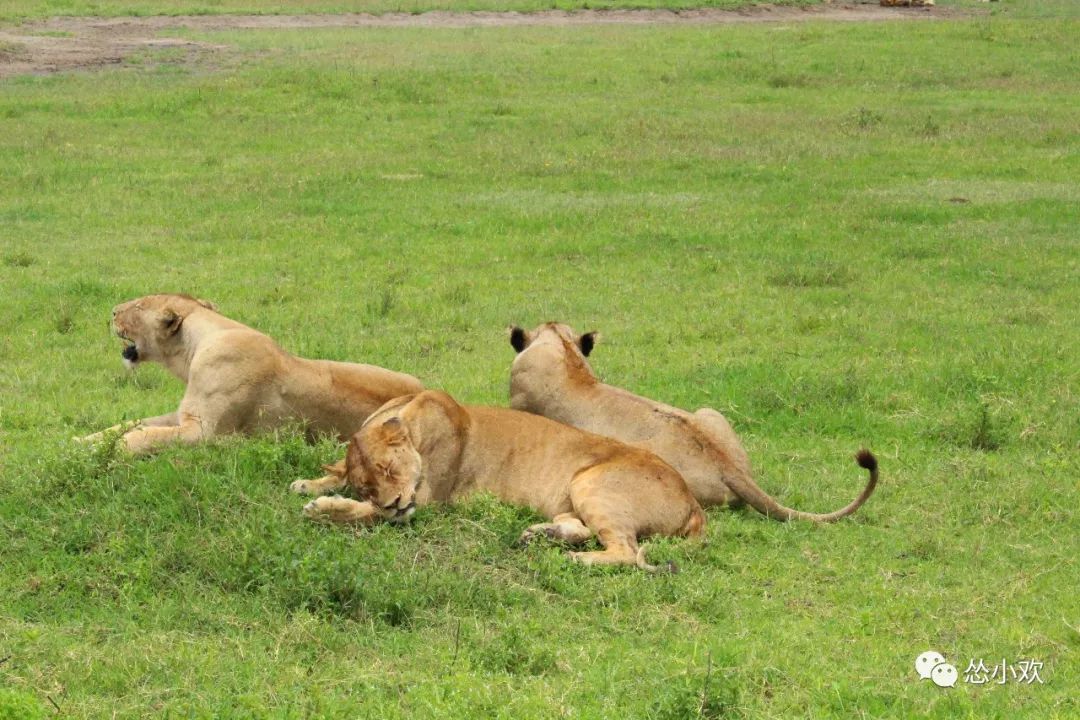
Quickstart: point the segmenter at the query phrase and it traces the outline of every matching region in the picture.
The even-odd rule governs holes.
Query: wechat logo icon
[[[918,656],[915,662],[915,669],[921,679],[931,679],[938,687],[954,687],[957,681],[958,673],[956,667],[946,662],[943,655],[935,651],[927,651]]]

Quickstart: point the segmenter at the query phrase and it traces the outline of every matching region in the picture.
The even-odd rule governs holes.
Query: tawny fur
[[[826,514],[807,513],[782,506],[752,480],[749,458],[727,420],[717,411],[707,408],[690,413],[600,382],[584,358],[595,342],[595,333],[577,334],[570,326],[549,322],[529,332],[517,327],[511,328],[510,342],[518,353],[512,364],[510,388],[511,406],[649,450],[665,460],[682,475],[697,501],[704,506],[749,504],[761,513],[778,520],[802,519],[821,522],[833,521],[855,512],[873,492],[878,479],[877,462],[869,451],[860,451],[855,460],[871,474],[863,492],[845,508]]]
[[[412,376],[369,365],[297,358],[283,350],[268,336],[218,313],[211,303],[183,295],[150,295],[118,305],[113,311],[112,328],[125,342],[125,361],[130,365],[158,362],[187,386],[177,412],[120,425],[79,439],[89,442],[99,441],[106,432],[121,432],[124,445],[132,453],[147,453],[176,442],[192,443],[230,433],[249,433],[276,428],[290,422],[300,422],[310,435],[327,434],[346,440],[360,427],[364,419],[389,399],[422,390],[422,384]]]
[[[676,471],[652,453],[531,414],[500,408],[461,406],[444,392],[431,391],[395,399],[372,415],[352,439],[344,462],[327,468],[331,474],[316,480],[300,480],[291,485],[294,492],[318,494],[349,487],[360,500],[321,496],[304,508],[310,518],[362,524],[381,519],[399,522],[409,519],[416,507],[432,502],[451,502],[478,491],[489,491],[505,501],[530,507],[552,520],[526,529],[523,541],[543,534],[577,546],[595,535],[605,550],[573,553],[574,559],[589,564],[630,564],[648,569],[636,540],[650,535],[693,536],[701,534],[705,515]]]

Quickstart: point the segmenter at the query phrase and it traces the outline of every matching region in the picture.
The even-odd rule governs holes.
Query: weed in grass
[[[67,285],[67,291],[69,295],[83,302],[99,300],[107,300],[116,297],[117,292],[117,288],[113,285],[96,280],[81,277]]]
[[[0,41],[0,60],[9,61],[15,60],[26,54],[26,48],[24,44],[8,41]]]
[[[970,426],[961,436],[970,448],[978,450],[993,451],[999,450],[1005,442],[1005,433],[1001,423],[993,418],[988,407],[984,404],[979,406],[975,421]]]
[[[49,458],[42,468],[41,479],[46,492],[75,497],[86,494],[98,498],[115,492],[129,475],[132,467],[122,450],[121,432],[113,431],[105,434],[100,442],[87,446],[71,444],[64,448],[62,452]]]
[[[845,116],[841,121],[841,126],[849,131],[866,132],[874,129],[881,125],[884,120],[884,115],[877,111],[864,107],[860,107]]]
[[[704,667],[665,680],[664,686],[660,688],[647,716],[652,720],[721,720],[746,717],[740,706],[740,687],[738,665],[734,663],[725,668],[719,661],[724,658],[718,658],[716,664],[710,653],[706,658]]]
[[[891,256],[902,261],[918,261],[931,259],[940,256],[941,250],[931,241],[915,238],[900,240],[889,249]]]
[[[769,275],[769,283],[777,287],[810,288],[845,287],[853,278],[852,272],[846,264],[830,261],[822,261],[809,264],[800,264]]]
[[[367,313],[370,319],[375,320],[385,319],[391,312],[397,303],[398,297],[396,284],[388,283],[377,291],[375,298],[367,302]]]
[[[44,720],[47,716],[45,708],[33,694],[23,691],[5,688],[0,688],[0,720]],[[6,659],[10,660],[10,655]]]
[[[9,253],[4,255],[3,260],[4,265],[8,267],[19,268],[25,268],[35,264],[35,257],[28,253]]]
[[[995,453],[1007,444],[1010,435],[1009,428],[1010,424],[1001,411],[993,412],[986,403],[980,403],[977,407],[960,413],[947,422],[940,425],[934,432],[932,436],[962,448]]]
[[[449,305],[463,308],[469,304],[473,296],[472,288],[468,285],[463,284],[453,286],[444,293],[443,297]]]
[[[543,632],[543,628],[522,625],[502,628],[486,639],[472,638],[469,656],[473,665],[487,672],[507,673],[513,675],[543,675],[556,670],[556,654],[545,645],[552,639]]]
[[[940,123],[932,114],[928,114],[922,121],[918,130],[925,138],[936,138],[940,136],[942,131],[942,127]]]
[[[772,76],[768,81],[768,85],[773,88],[804,88],[810,86],[811,82],[810,76],[803,74],[782,74]]]
[[[68,334],[74,328],[74,317],[70,309],[63,305],[57,312],[55,318],[54,325],[56,332],[62,335]]]

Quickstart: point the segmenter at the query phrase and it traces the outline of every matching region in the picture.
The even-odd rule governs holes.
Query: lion
[[[306,505],[303,512],[312,519],[343,523],[406,522],[418,507],[434,502],[451,502],[480,491],[489,491],[505,502],[528,506],[552,521],[529,526],[520,537],[523,543],[542,535],[580,546],[595,534],[604,550],[570,553],[573,559],[584,564],[626,564],[652,571],[637,540],[652,535],[691,537],[700,536],[706,518],[679,473],[653,453],[531,414],[504,408],[462,406],[444,392],[432,390],[391,400],[369,417],[350,441],[344,462],[326,468],[331,474],[317,480],[298,480],[290,486],[295,493],[320,495],[348,487],[358,499],[320,496]]]
[[[796,519],[830,523],[854,512],[871,496],[878,481],[877,461],[869,450],[860,450],[855,457],[858,465],[869,472],[869,480],[860,495],[844,508],[825,514],[804,512],[781,505],[752,480],[748,456],[724,415],[710,408],[687,412],[600,382],[585,359],[593,349],[598,333],[592,332],[579,335],[567,325],[550,322],[528,331],[516,326],[509,327],[511,344],[517,353],[512,364],[510,385],[511,407],[539,415],[652,451],[678,471],[701,506],[737,506],[745,503],[766,516],[783,522]]]
[[[284,351],[268,336],[218,313],[215,304],[181,294],[159,294],[142,297],[116,306],[112,312],[112,329],[123,342],[122,359],[129,369],[146,362],[158,362],[187,386],[177,411],[116,426],[80,439],[85,442],[97,442],[108,433],[121,433],[124,446],[133,454],[148,453],[173,443],[193,443],[229,433],[248,434],[300,421],[310,438],[323,433],[346,441],[371,413],[391,398],[423,390],[423,385],[412,376],[370,365],[298,358]]]

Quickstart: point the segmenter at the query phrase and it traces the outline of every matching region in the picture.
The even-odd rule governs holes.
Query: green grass
[[[273,3],[262,0],[6,0],[0,10],[0,22],[17,22],[59,16],[140,16],[163,15],[277,14],[394,13],[420,13],[432,11],[507,11],[526,12],[591,9],[607,10],[650,9],[688,10],[702,8],[734,9],[757,5],[807,6],[822,4],[823,0],[770,0],[766,3],[749,0],[277,0]],[[972,10],[984,16],[1055,18],[1080,16],[1080,6],[1073,0],[1008,0],[990,5],[978,0],[938,0],[938,5],[946,8]],[[852,0],[852,4],[876,4],[869,0]]]
[[[194,15],[212,15],[229,13],[262,14],[338,13],[349,12],[380,14],[394,12],[416,13],[437,10],[470,11],[509,11],[532,12],[544,10],[655,8],[683,9],[704,7],[733,8],[754,4],[746,0],[278,0],[272,3],[261,0],[6,0],[0,10],[0,20],[20,20],[53,16]],[[773,0],[772,5],[818,5],[823,0]]]
[[[736,27],[632,27],[256,32],[201,36],[237,48],[202,63],[168,59],[100,73],[11,78],[0,84],[0,532],[0,715],[85,717],[235,717],[1070,718],[1078,714],[1080,456],[1078,301],[1080,23],[989,17],[960,22]],[[483,498],[456,508],[425,508],[411,525],[353,532],[307,524],[286,484],[340,454],[334,445],[305,446],[295,434],[227,441],[135,462],[71,446],[69,436],[175,407],[181,388],[156,367],[127,375],[104,325],[114,302],[161,289],[194,292],[303,355],[372,362],[408,371],[468,402],[505,404],[511,351],[502,328],[556,318],[604,333],[592,363],[606,380],[683,407],[715,406],[733,419],[765,487],[793,506],[822,511],[844,504],[863,482],[849,455],[863,444],[877,451],[884,473],[879,493],[852,519],[830,527],[775,523],[746,512],[710,511],[706,543],[653,541],[649,558],[679,563],[676,576],[578,568],[556,546],[514,547],[530,513]],[[1042,660],[1044,684],[935,687],[914,677],[914,657],[933,647],[964,670],[968,659]]]

